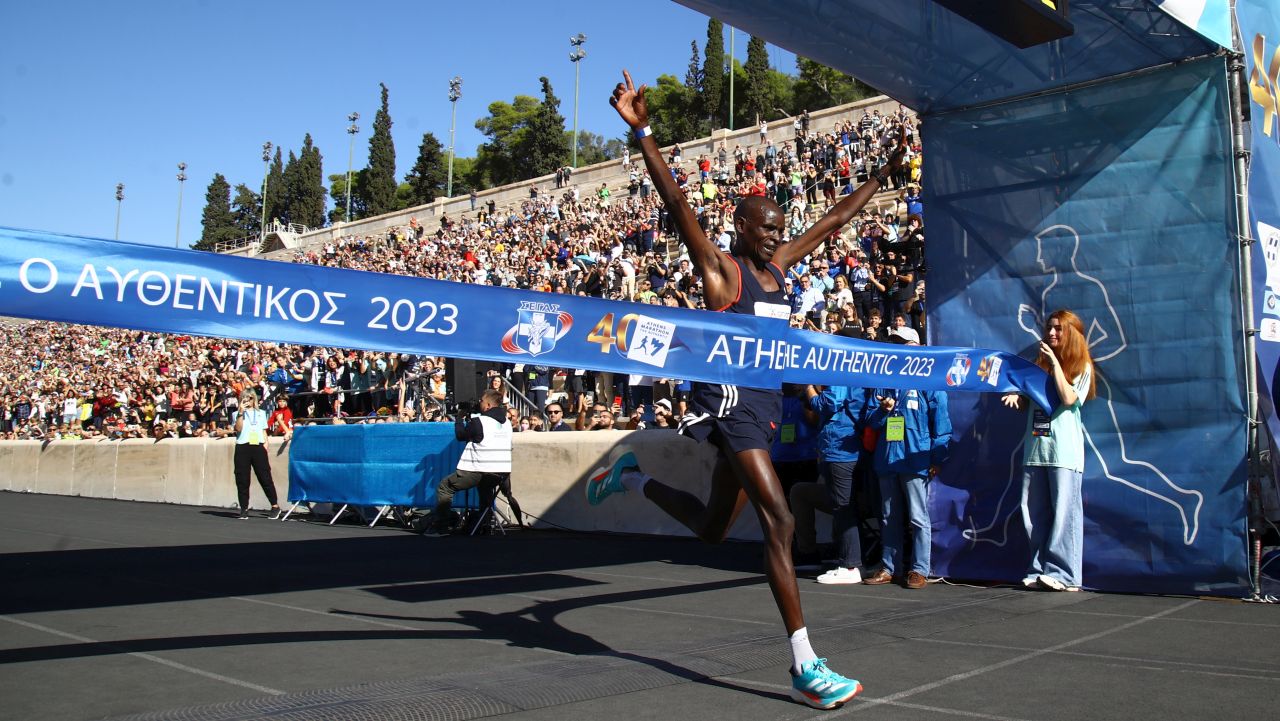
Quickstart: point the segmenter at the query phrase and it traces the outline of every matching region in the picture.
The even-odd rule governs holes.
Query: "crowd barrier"
[[[642,467],[671,485],[705,497],[714,462],[714,449],[676,435],[672,430],[517,433],[513,442],[513,490],[524,511],[534,518],[534,527],[558,527],[574,530],[689,536],[689,532],[645,499],[622,496],[593,508],[585,502],[584,483],[588,474],[607,463],[611,454],[621,446],[634,451]],[[237,507],[233,470],[234,441],[227,439],[171,439],[165,440],[81,441],[13,441],[0,443],[0,490],[227,508]],[[281,499],[290,498],[290,444],[273,440],[269,448],[274,480]],[[744,540],[760,539],[758,521],[748,508],[733,529],[729,537]],[[381,424],[370,426],[335,427],[345,432],[349,428],[423,429],[434,424]],[[259,510],[269,506],[256,483],[251,484],[251,506]]]

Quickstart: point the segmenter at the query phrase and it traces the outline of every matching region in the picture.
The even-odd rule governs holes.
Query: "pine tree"
[[[560,167],[566,165],[570,156],[571,141],[566,134],[564,117],[558,112],[560,102],[554,93],[547,77],[543,76],[540,80],[543,94],[543,101],[529,123],[524,152],[520,154],[524,160],[522,176],[526,178],[536,177],[553,173]]]
[[[191,247],[197,250],[214,250],[219,242],[232,240],[239,237],[231,210],[230,195],[230,185],[223,175],[216,173],[207,190],[206,201],[202,216],[202,232],[200,240]]]
[[[447,161],[441,143],[430,131],[423,135],[417,160],[414,166],[405,178],[412,190],[411,199],[412,205],[424,205],[432,202],[441,194],[447,182]]]
[[[689,102],[689,109],[693,129],[691,137],[700,137],[709,134],[710,129],[707,119],[707,113],[702,104],[704,79],[702,62],[696,41],[691,41],[691,57],[686,73],[684,84],[688,92]]]
[[[286,191],[284,179],[284,167],[281,150],[278,146],[268,174],[264,201],[266,205],[266,219],[268,223],[282,219],[287,215],[286,204]]]
[[[298,160],[294,152],[290,150],[288,160],[284,167],[283,180],[284,206],[279,218],[282,222],[287,223],[300,222],[295,220],[295,208],[300,209],[297,205],[300,194],[300,170]]]
[[[747,118],[756,123],[770,115],[768,75],[769,63],[765,41],[757,36],[752,35],[748,44],[747,57],[745,68],[747,80],[744,96],[744,110]]]
[[[389,114],[387,86],[380,83],[381,93],[381,105],[375,116],[372,136],[369,142],[369,156],[368,171],[364,178],[364,195],[369,215],[378,215],[395,210],[397,186],[395,168],[395,152],[391,133],[392,121]]]
[[[323,183],[322,158],[318,149],[314,146],[311,136],[307,133],[297,163],[297,172],[292,185],[286,184],[293,194],[289,203],[290,222],[301,224],[309,228],[318,228],[324,225],[326,191]]]
[[[726,77],[724,66],[724,43],[722,22],[713,18],[708,23],[701,91],[701,106],[708,117],[711,130],[723,127],[723,119],[720,113],[720,107],[724,100]]]
[[[234,195],[231,207],[232,215],[237,237],[243,237],[257,235],[260,230],[261,200],[260,195],[244,184],[237,184],[234,189]]]

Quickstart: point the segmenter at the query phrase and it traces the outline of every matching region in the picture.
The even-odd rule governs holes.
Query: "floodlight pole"
[[[351,223],[351,192],[354,143],[356,136],[359,132],[359,128],[356,122],[359,118],[358,112],[352,112],[348,117],[350,124],[346,131],[350,135],[349,148],[349,158],[346,182],[345,223]]]
[[[262,155],[264,163],[264,174],[261,199],[262,203],[262,210],[260,226],[260,238],[259,249],[265,240],[265,223],[267,206],[266,203],[267,200],[266,195],[268,183],[270,154],[273,147],[272,143],[269,141],[263,144],[263,151]]]
[[[729,101],[728,118],[727,127],[731,132],[734,128],[734,56],[735,52],[734,45],[736,32],[732,26],[727,26],[729,30],[730,42],[730,54],[728,66],[729,80]]]
[[[569,39],[569,41],[574,50],[570,52],[569,57],[575,68],[575,84],[572,152],[572,167],[576,170],[578,166],[577,160],[578,146],[578,120],[580,73],[581,60],[588,54],[581,47],[587,38],[585,34],[581,33]]]
[[[457,103],[461,96],[461,90],[462,80],[460,76],[456,76],[450,80],[449,99],[452,107],[451,114],[450,143],[446,190],[446,198],[452,198],[453,169],[455,153],[456,111]]]
[[[186,178],[185,170],[187,166],[185,162],[179,162],[177,166],[179,171],[176,177],[179,183],[179,191],[175,240],[175,248],[180,248],[180,236],[183,190]]]
[[[124,191],[125,185],[122,183],[117,183],[115,191],[115,197],[117,201],[117,210],[114,239],[119,240],[119,231],[121,212],[122,202],[124,198]]]

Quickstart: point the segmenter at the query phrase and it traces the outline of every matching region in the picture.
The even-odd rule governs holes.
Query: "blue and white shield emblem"
[[[560,331],[560,322],[558,314],[519,308],[516,333],[513,338],[514,345],[534,357],[554,350]]]

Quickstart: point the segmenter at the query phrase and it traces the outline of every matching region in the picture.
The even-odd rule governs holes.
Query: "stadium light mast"
[[[271,142],[268,141],[263,144],[264,177],[262,187],[262,212],[260,226],[260,239],[259,248],[265,240],[265,222],[267,206],[266,205],[266,196],[269,172],[269,163],[273,146]]]
[[[457,102],[461,96],[462,80],[460,76],[456,76],[449,80],[449,92],[448,96],[452,107],[451,117],[450,141],[446,193],[446,197],[451,199],[452,193],[453,170],[455,151],[456,109]]]
[[[351,223],[351,196],[352,170],[354,146],[355,138],[359,131],[359,127],[356,123],[360,117],[358,112],[353,112],[346,117],[350,123],[346,131],[350,135],[349,150],[349,159],[346,180],[345,223]]]
[[[185,173],[187,166],[185,162],[179,162],[177,166],[179,171],[176,177],[179,183],[179,190],[175,239],[175,248],[180,248],[180,243],[181,215],[182,209],[183,189],[187,176]]]
[[[575,84],[572,159],[572,167],[576,170],[578,166],[577,158],[578,146],[578,118],[580,75],[580,62],[588,54],[581,47],[585,42],[587,38],[586,34],[580,33],[570,38],[569,42],[574,49],[568,55],[575,68]]]
[[[115,198],[117,201],[117,212],[115,226],[115,232],[114,239],[119,240],[119,231],[121,212],[122,202],[124,198],[124,191],[125,185],[122,183],[117,183],[115,190]]]
[[[730,39],[729,76],[729,92],[728,119],[727,126],[730,131],[734,130],[734,59],[735,52],[734,45],[736,33],[732,26],[728,26]]]

